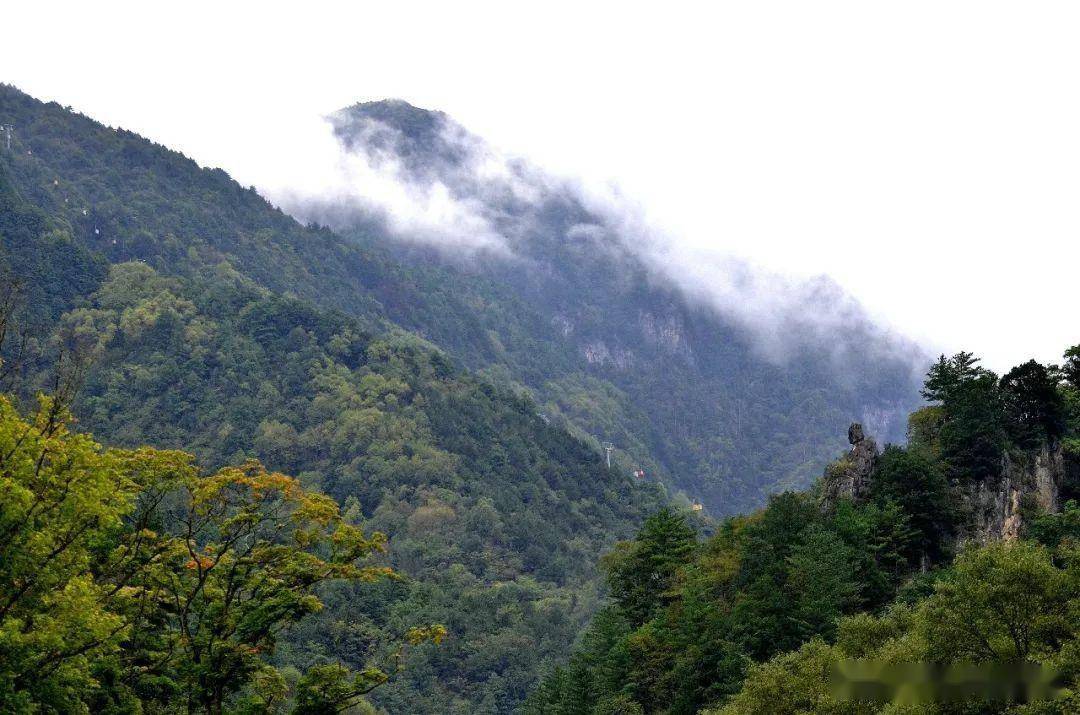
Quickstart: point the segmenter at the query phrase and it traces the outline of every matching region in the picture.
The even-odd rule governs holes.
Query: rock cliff
[[[1056,513],[1060,508],[1059,492],[1065,476],[1065,462],[1060,444],[1045,444],[1039,451],[1007,454],[1003,457],[1000,474],[992,478],[954,486],[958,507],[968,518],[963,533],[959,535],[959,542],[970,541],[980,543],[1018,538],[1023,531],[1025,515],[1035,512]]]
[[[1066,478],[1067,465],[1060,443],[1046,443],[1039,450],[1007,452],[1002,459],[1000,471],[990,478],[952,485],[953,502],[961,517],[959,530],[956,536],[957,544],[972,542],[983,544],[994,541],[1016,539],[1022,535],[1026,518],[1038,513],[1057,513],[1061,507],[1061,490]],[[851,449],[849,453],[826,468],[822,484],[821,500],[823,510],[831,512],[840,498],[847,498],[858,502],[868,498],[879,454],[875,439],[866,435],[861,423],[853,423],[847,432]]]
[[[831,510],[840,498],[848,498],[858,501],[866,497],[878,456],[878,448],[874,439],[865,435],[864,429],[860,423],[852,423],[848,431],[848,441],[852,445],[849,453],[826,468],[823,484],[822,503],[825,510]]]

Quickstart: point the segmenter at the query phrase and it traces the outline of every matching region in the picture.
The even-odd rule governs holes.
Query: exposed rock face
[[[603,340],[595,340],[582,346],[582,355],[589,364],[603,366],[610,365],[623,370],[630,368],[635,360],[632,351],[616,348],[611,350]]]
[[[639,323],[644,342],[670,355],[680,355],[688,359],[692,358],[692,352],[685,338],[685,327],[680,317],[674,314],[660,315],[645,311],[639,311]]]
[[[848,438],[852,448],[848,455],[826,467],[822,498],[823,507],[827,510],[831,510],[840,498],[848,498],[858,501],[865,497],[869,489],[872,473],[878,460],[878,449],[874,439],[866,436],[861,423],[853,423],[848,429]]]
[[[994,478],[956,487],[958,502],[962,510],[969,515],[968,523],[960,538],[961,542],[970,541],[984,544],[992,541],[1017,539],[1022,533],[1025,507],[1037,507],[1042,513],[1055,513],[1060,510],[1059,493],[1065,474],[1064,454],[1059,444],[1046,444],[1038,452],[1004,456],[1000,475]]]
[[[1066,481],[1066,471],[1069,467],[1060,443],[1050,443],[1042,446],[1038,451],[1007,453],[1002,459],[1000,472],[995,476],[970,483],[952,484],[954,504],[966,518],[955,537],[957,544],[972,542],[981,544],[1020,538],[1025,527],[1025,513],[1057,513],[1061,506],[1061,490]],[[875,441],[866,435],[861,423],[853,423],[848,429],[848,439],[852,446],[850,453],[826,467],[821,498],[823,511],[832,511],[839,499],[848,498],[858,502],[867,498],[879,456]]]

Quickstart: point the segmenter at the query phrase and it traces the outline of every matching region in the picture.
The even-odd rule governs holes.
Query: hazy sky
[[[18,3],[3,8],[0,80],[181,150],[204,165],[222,166],[241,182],[271,189],[319,182],[298,155],[308,150],[301,136],[319,116],[356,101],[393,97],[444,111],[498,146],[589,182],[612,181],[643,206],[650,220],[690,247],[738,255],[769,269],[804,276],[826,273],[857,297],[881,321],[943,350],[974,349],[998,369],[1031,356],[1055,361],[1064,347],[1080,341],[1076,276],[1080,271],[1080,8],[1076,2],[756,2],[738,3],[541,3],[182,3],[167,11],[146,3]]]

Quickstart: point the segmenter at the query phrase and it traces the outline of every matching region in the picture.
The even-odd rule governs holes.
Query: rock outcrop
[[[960,542],[988,543],[993,541],[1017,539],[1023,533],[1025,512],[1055,513],[1060,510],[1059,492],[1065,476],[1065,461],[1060,444],[1046,444],[1039,451],[1004,455],[1001,471],[996,477],[954,487],[958,506],[969,517],[959,537]]]
[[[865,435],[862,425],[854,422],[848,429],[848,437],[851,448],[849,453],[826,468],[823,483],[822,504],[824,509],[831,510],[840,498],[848,498],[857,502],[865,498],[870,486],[872,474],[878,459],[878,448],[874,439]]]
[[[1061,490],[1066,481],[1066,470],[1070,468],[1060,443],[1045,443],[1038,451],[1010,451],[1003,456],[1000,471],[994,476],[976,481],[952,483],[952,501],[960,516],[960,524],[954,536],[955,544],[974,543],[984,544],[996,541],[1017,539],[1024,533],[1025,519],[1034,514],[1057,513],[1061,507]],[[822,483],[821,502],[823,511],[832,511],[839,500],[845,498],[860,502],[868,497],[879,455],[874,439],[866,435],[861,423],[853,423],[848,430],[848,439],[852,446],[849,453],[826,468]]]

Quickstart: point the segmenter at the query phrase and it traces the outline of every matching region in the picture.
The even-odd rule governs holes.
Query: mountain
[[[809,481],[820,460],[842,446],[834,428],[856,416],[890,415],[913,398],[908,346],[892,344],[859,320],[828,336],[844,350],[822,350],[817,325],[804,325],[804,340],[782,361],[763,356],[754,331],[672,282],[572,191],[523,164],[478,166],[471,139],[446,143],[447,118],[397,103],[356,108],[339,118],[339,135],[421,184],[428,181],[470,208],[458,224],[475,227],[482,250],[435,248],[421,229],[410,242],[392,216],[352,203],[305,207],[336,228],[301,223],[227,177],[139,136],[2,86],[0,121],[15,125],[11,151],[0,152],[0,268],[22,288],[21,347],[21,395],[57,388],[53,367],[59,361],[83,384],[72,407],[81,427],[109,445],[186,449],[208,470],[254,457],[337,499],[348,519],[389,536],[389,558],[404,580],[325,587],[323,612],[285,633],[274,657],[286,670],[339,661],[355,669],[388,656],[411,624],[444,623],[450,632],[445,643],[410,649],[403,672],[371,697],[390,712],[505,712],[515,710],[547,666],[560,661],[603,600],[597,558],[672,499],[660,481],[727,513],[756,505],[770,491]],[[616,444],[610,469],[600,447],[605,440]],[[829,290],[809,293],[835,303]]]
[[[378,204],[364,200],[365,184],[354,187],[360,201],[282,199],[292,214],[339,230],[300,225],[218,171],[161,160],[162,153],[125,130],[112,131],[70,113],[63,119],[78,126],[78,143],[65,136],[66,125],[28,117],[30,99],[12,94],[4,101],[21,140],[42,143],[13,176],[29,198],[70,221],[79,237],[110,261],[145,260],[171,272],[190,271],[188,263],[226,260],[259,284],[347,313],[374,327],[388,321],[428,338],[466,366],[513,390],[527,389],[548,418],[593,443],[612,442],[618,464],[701,500],[715,514],[737,513],[760,505],[768,493],[809,484],[821,462],[843,447],[835,438],[852,419],[859,419],[887,440],[903,440],[903,416],[917,401],[912,368],[922,357],[915,347],[879,332],[845,297],[823,282],[798,287],[780,320],[772,315],[738,319],[673,279],[614,218],[590,208],[572,182],[559,181],[518,160],[507,161],[445,116],[397,101],[357,105],[331,118],[342,147],[417,194],[445,196],[467,214],[461,227],[442,214],[437,217],[469,235],[431,240],[423,227],[401,226]],[[736,291],[754,275],[724,272],[719,290]],[[762,330],[782,341],[780,359],[762,349]],[[197,176],[202,190],[217,192],[210,203],[188,189]],[[759,292],[792,292],[779,283],[757,287]],[[827,327],[816,321],[820,315],[832,316]],[[754,296],[736,296],[752,308]]]
[[[596,560],[616,539],[629,537],[646,515],[668,501],[657,485],[637,483],[625,470],[607,467],[597,447],[544,420],[534,402],[472,374],[435,346],[393,323],[379,299],[424,274],[406,272],[386,250],[356,245],[325,229],[304,227],[228,177],[124,130],[107,128],[56,104],[44,104],[10,87],[0,87],[0,117],[17,127],[11,151],[0,153],[0,260],[5,286],[20,285],[19,338],[10,340],[5,365],[20,367],[19,391],[28,403],[34,390],[56,391],[75,379],[82,385],[72,406],[80,427],[109,445],[186,449],[208,470],[254,458],[339,501],[346,519],[388,536],[389,559],[401,580],[327,586],[320,594],[325,609],[281,638],[274,661],[286,669],[341,662],[355,670],[393,659],[393,648],[415,624],[442,623],[450,631],[445,643],[409,649],[404,673],[371,697],[389,712],[508,712],[520,703],[545,665],[562,657],[599,602]]]
[[[876,447],[905,431],[896,415],[916,398],[910,370],[919,350],[881,331],[830,283],[774,284],[742,267],[718,272],[717,285],[694,283],[622,214],[520,160],[507,160],[443,116],[396,101],[356,106],[332,117],[347,162],[357,161],[367,182],[391,180],[411,199],[434,200],[440,211],[424,216],[375,200],[376,184],[361,184],[350,197],[286,202],[306,226],[226,176],[135,135],[0,85],[0,122],[16,125],[11,148],[0,149],[0,452],[0,526],[0,710],[327,712],[367,693],[376,713],[655,712],[792,713],[845,711],[826,689],[829,666],[848,658],[949,663],[1033,661],[1056,669],[1064,698],[1046,712],[1075,711],[1078,668],[1080,348],[1070,348],[1060,369],[1027,362],[999,378],[965,352],[932,365],[922,393],[932,402],[907,420],[908,444]],[[764,510],[715,523],[659,482],[708,501],[712,512],[743,511],[784,487],[811,484],[854,416],[867,424],[847,431],[851,449],[808,491],[773,494]],[[1019,715],[1032,709],[1007,703],[981,711]]]
[[[918,403],[915,378],[926,358],[917,347],[877,328],[847,296],[825,280],[796,284],[731,263],[699,281],[682,264],[658,257],[664,245],[617,207],[590,199],[577,183],[551,176],[521,159],[507,158],[445,116],[397,100],[354,105],[329,117],[346,163],[363,168],[342,176],[344,198],[283,196],[283,206],[303,219],[329,225],[361,246],[388,251],[407,272],[427,273],[431,282],[405,295],[382,289],[377,296],[392,319],[443,346],[473,368],[527,389],[553,421],[615,445],[615,460],[703,501],[713,513],[730,514],[758,507],[769,493],[810,484],[820,464],[843,447],[835,439],[852,419],[861,420],[889,441],[903,441],[904,415]],[[413,207],[378,202],[379,191],[365,192],[379,180],[416,199]],[[432,205],[446,222],[435,229],[423,223]]]
[[[635,540],[619,545],[604,561],[612,599],[596,617],[567,662],[549,673],[524,708],[529,713],[593,712],[748,715],[789,715],[897,712],[897,701],[918,682],[923,700],[911,712],[1074,713],[1080,703],[1080,559],[1080,441],[1080,347],[1068,350],[1064,371],[1029,361],[999,378],[965,353],[935,363],[928,375],[925,392],[935,403],[912,413],[910,443],[881,450],[859,423],[848,428],[852,452],[828,466],[813,490],[775,495],[760,512],[727,520],[709,539],[699,541],[680,515],[664,511],[650,517]],[[931,664],[956,677],[950,666],[964,664],[963,679],[984,678],[981,689],[959,693],[938,681],[890,680],[889,669]],[[1057,691],[1006,687],[1009,662],[1053,672]],[[854,659],[879,664],[882,681],[861,670],[857,702],[846,702],[837,678]]]

